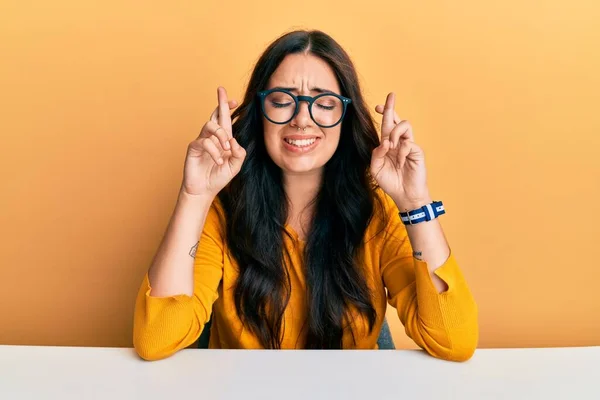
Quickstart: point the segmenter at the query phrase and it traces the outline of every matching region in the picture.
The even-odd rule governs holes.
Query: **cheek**
[[[329,133],[327,136],[327,143],[326,147],[328,159],[329,158],[334,154],[337,149],[339,145],[340,139],[340,133],[339,131],[334,133]]]
[[[270,129],[266,128],[264,132],[264,139],[265,145],[267,152],[272,159],[278,158],[277,156],[281,151],[279,140],[280,136],[278,130]]]

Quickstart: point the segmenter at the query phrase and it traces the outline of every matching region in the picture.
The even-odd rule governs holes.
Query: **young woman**
[[[415,142],[412,126],[395,113],[393,92],[375,110],[382,115],[381,140],[359,87],[357,75],[348,54],[329,36],[321,31],[294,31],[279,38],[268,47],[255,66],[241,105],[228,100],[225,88],[218,88],[218,105],[198,137],[188,147],[180,193],[171,221],[137,297],[134,321],[134,346],[141,357],[150,360],[166,357],[196,342],[206,323],[212,318],[209,348],[326,349],[377,349],[377,338],[385,316],[386,302],[395,307],[408,335],[430,355],[449,360],[467,360],[472,356],[478,341],[477,306],[445,238],[438,217],[445,213],[443,203],[433,201],[427,186],[424,153]]]

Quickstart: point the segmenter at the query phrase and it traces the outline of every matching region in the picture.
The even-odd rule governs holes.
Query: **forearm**
[[[193,270],[194,258],[199,238],[204,226],[213,198],[209,196],[191,196],[180,191],[176,206],[166,231],[148,272],[149,283],[152,289],[150,295],[157,297],[164,297],[182,294],[192,296],[194,289],[194,279]]]
[[[412,225],[406,225],[407,231],[413,252],[414,257],[427,263],[432,281],[438,292],[445,292],[448,288],[446,283],[436,275],[433,272],[444,264],[450,255],[450,249],[438,218],[433,220]],[[432,202],[429,197],[418,204],[403,204],[396,202],[398,209],[402,211],[415,209]]]

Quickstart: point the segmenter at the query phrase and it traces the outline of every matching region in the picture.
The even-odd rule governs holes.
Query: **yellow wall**
[[[338,39],[355,60],[369,104],[382,103],[388,90],[397,92],[397,113],[413,123],[417,142],[425,149],[432,195],[445,202],[448,212],[442,219],[446,234],[479,303],[482,347],[600,345],[600,263],[598,259],[600,171],[600,3],[593,0],[503,1],[385,1],[353,3],[349,1],[255,2],[136,2],[107,1],[92,6],[72,1],[0,1],[0,227],[0,344],[131,346],[132,312],[136,290],[165,230],[180,184],[185,150],[215,106],[217,85],[223,85],[239,100],[252,67],[263,48],[279,34],[297,27],[323,29]],[[392,310],[389,311],[397,343],[410,346]]]

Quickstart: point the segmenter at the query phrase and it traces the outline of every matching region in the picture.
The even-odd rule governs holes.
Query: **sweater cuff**
[[[147,272],[142,283],[144,302],[143,300],[144,305],[145,315],[149,322],[165,308],[172,308],[175,310],[184,310],[190,308],[193,301],[193,297],[183,294],[160,297],[151,295],[151,288]]]
[[[449,285],[446,291],[439,293],[435,287],[431,278],[427,263],[414,257],[418,300],[420,317],[429,323],[438,326],[443,326],[447,329],[462,327],[474,317],[476,312],[476,306],[474,300],[456,260],[451,252],[448,258],[443,265],[432,272]]]

